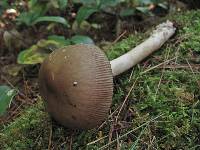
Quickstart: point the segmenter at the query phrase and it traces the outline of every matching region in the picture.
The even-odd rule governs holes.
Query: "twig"
[[[112,117],[117,111],[119,108],[118,106],[108,117],[108,119]],[[105,120],[98,128],[98,130],[103,127],[103,126],[106,122]]]
[[[114,44],[120,40],[127,32],[126,30],[118,36],[112,43],[113,44]]]
[[[108,135],[107,135],[103,137],[91,142],[87,144],[87,146],[97,143],[97,142],[102,140],[110,136]],[[108,117],[109,118],[110,118],[114,115],[112,114],[115,114],[119,108],[118,106]],[[106,121],[104,121],[98,128],[98,130],[103,127],[104,124],[106,124]]]
[[[108,137],[108,135],[105,136],[100,138],[87,144],[87,146],[94,144]]]
[[[117,150],[120,150],[120,145],[118,132],[116,130],[117,143]]]
[[[116,123],[118,120],[118,118],[122,110],[130,95],[135,86],[136,83],[139,77],[137,77],[134,82],[132,86],[131,87],[131,88],[128,93],[123,102],[118,113],[116,117]]]
[[[21,114],[16,112],[22,107],[23,103],[21,103],[18,107],[14,109],[6,120],[6,122],[9,122],[9,120],[13,119],[20,115]]]
[[[72,140],[73,136],[72,134],[70,140],[69,150],[72,150],[73,138]]]
[[[49,143],[48,146],[48,150],[51,150],[52,140],[52,124],[50,128]]]
[[[177,58],[178,57],[174,57],[174,58],[167,60],[159,64],[148,69],[140,73],[140,75],[141,75],[150,71],[156,68],[158,68],[158,67],[170,62],[171,61]]]
[[[164,67],[163,67],[161,76],[157,87],[155,95],[155,99],[156,99],[158,91],[160,87],[160,86],[163,76],[164,73],[163,73],[165,69],[165,65],[167,64],[164,64]],[[169,56],[169,50],[166,58],[166,60],[167,60]]]
[[[133,68],[129,77],[129,80],[128,81],[130,82],[133,75],[134,70]]]
[[[142,127],[146,126],[147,125],[151,122],[157,119],[162,116],[162,114],[150,120],[143,124],[138,127],[134,128],[134,129],[129,131],[118,138],[118,140],[119,140],[125,137],[131,133],[141,128]],[[109,147],[109,146],[117,141],[117,139],[114,140],[110,142],[110,143],[103,146],[98,149],[100,150],[104,149],[108,147]]]
[[[14,86],[5,76],[1,75],[1,78],[6,81],[7,84],[9,85],[14,89],[16,88]]]
[[[188,60],[186,58],[186,63],[187,61],[188,65],[190,68],[193,74],[194,76],[195,74],[192,67],[191,66]],[[199,83],[197,78],[196,77],[195,75],[195,80],[196,80],[198,87],[199,85]],[[199,86],[199,88],[200,88],[200,87]]]
[[[20,91],[15,88],[15,87],[5,76],[1,75],[1,78],[5,81],[6,81],[7,84],[17,91],[19,95],[25,98],[30,101],[30,102],[22,100],[23,99],[20,99],[21,101],[29,104],[33,104],[32,103],[31,99],[24,94]]]
[[[147,127],[147,125],[143,128],[145,129],[141,129],[143,130],[141,131],[139,136],[137,138],[133,145],[132,145],[130,150],[135,150],[138,143],[140,139]]]
[[[109,133],[109,144],[112,140],[112,138],[114,126],[112,123]]]
[[[165,69],[188,69],[188,63],[187,65],[185,64],[178,65],[180,64],[174,65],[166,65],[164,64],[156,68],[161,68],[162,70],[165,65]],[[200,69],[200,64],[191,64],[189,65],[193,68],[193,72],[195,67],[195,69]],[[190,66],[189,69],[191,70]]]

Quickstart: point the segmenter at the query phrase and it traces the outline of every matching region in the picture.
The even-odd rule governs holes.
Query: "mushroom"
[[[54,51],[46,58],[41,66],[39,74],[39,85],[40,93],[45,102],[46,109],[53,118],[58,122],[68,128],[85,129],[93,128],[100,124],[104,120],[106,119],[112,101],[113,89],[113,76],[116,76],[129,69],[153,52],[161,47],[175,32],[175,28],[172,22],[168,21],[166,23],[160,24],[148,39],[127,53],[109,62],[106,56],[97,46],[80,44],[68,46]]]
[[[53,118],[63,125],[72,128],[81,128],[86,129],[91,128],[99,124],[105,117],[111,104],[113,88],[113,84],[112,73],[109,61],[104,54],[98,47],[90,45],[82,45],[74,45],[62,48],[51,53],[47,59],[43,63],[40,70],[39,77],[40,92],[46,102],[46,106],[47,110]]]

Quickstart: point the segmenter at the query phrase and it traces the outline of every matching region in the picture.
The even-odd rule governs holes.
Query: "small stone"
[[[74,81],[76,82],[73,82],[73,86],[77,86],[78,82]]]

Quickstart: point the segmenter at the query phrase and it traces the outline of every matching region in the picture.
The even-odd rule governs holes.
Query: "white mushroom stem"
[[[116,76],[131,68],[132,67],[151,54],[153,52],[159,49],[175,32],[176,28],[174,27],[172,22],[168,21],[166,22],[161,24],[156,27],[152,34],[148,39],[125,54],[115,59],[110,62],[113,75],[114,76]]]

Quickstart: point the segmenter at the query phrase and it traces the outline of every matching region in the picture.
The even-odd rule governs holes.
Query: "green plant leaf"
[[[58,48],[72,44],[94,44],[93,40],[90,37],[86,36],[78,35],[74,36],[70,39],[66,39],[64,38],[66,37],[62,36],[53,35],[48,37],[48,40],[41,40],[35,45],[34,45],[27,49],[20,52],[17,59],[18,64],[35,64],[42,63],[46,56],[47,56],[54,50]]]
[[[32,24],[33,20],[33,18],[34,18],[32,13],[24,12],[23,12],[19,15],[20,16],[16,18],[17,23],[20,24],[24,24],[28,26],[30,26]]]
[[[163,3],[159,3],[158,6],[162,8],[167,10],[168,8],[167,4]]]
[[[28,50],[25,50],[19,53],[17,61],[18,64],[30,64],[28,65],[32,64],[35,64],[42,63],[45,58],[47,55],[48,54],[38,52],[31,49],[26,49]]]
[[[94,42],[90,37],[86,36],[78,35],[76,35],[72,37],[71,40],[72,44],[94,44]]]
[[[68,3],[68,0],[58,0],[59,8],[62,10],[66,8]]]
[[[63,46],[63,44],[52,40],[40,40],[37,44],[30,47],[30,48],[20,52],[18,55],[18,56],[17,60],[18,64],[35,64],[42,63],[46,56],[54,50]]]
[[[0,16],[2,14],[3,10],[8,8],[9,6],[8,1],[6,0],[1,0],[0,3]]]
[[[148,5],[154,3],[153,0],[140,0],[139,3],[140,1],[140,5]]]
[[[131,8],[128,8],[124,9],[120,11],[120,15],[121,17],[125,17],[130,16],[135,14],[135,9]]]
[[[66,26],[69,26],[69,24],[67,20],[65,18],[57,16],[41,16],[43,17],[38,17],[32,24],[34,25],[40,22],[53,22],[60,23]]]
[[[82,6],[79,10],[76,17],[76,20],[79,26],[82,21],[88,19],[86,18],[90,18],[88,17],[99,10],[98,9],[93,7],[88,7]]]
[[[29,8],[33,8],[36,4],[37,6],[38,0],[29,0],[28,5]]]
[[[49,0],[48,6],[49,4],[48,9],[54,8],[58,9],[59,7],[59,5],[58,0]]]
[[[57,42],[63,45],[64,46],[70,45],[70,41],[71,42],[69,39],[65,39],[65,37],[64,36],[52,35],[50,36],[48,36],[48,40],[52,40]]]
[[[86,6],[87,4],[87,6],[90,5],[96,5],[97,4],[97,0],[73,0],[73,3],[81,3]]]
[[[19,15],[20,16],[16,18],[16,20],[18,23],[19,24],[26,24],[28,26],[34,25],[33,24],[36,19],[37,21],[37,19],[45,14],[47,10],[47,7],[42,5],[36,4],[38,5],[33,4],[35,5],[29,8],[31,9],[27,12],[23,12]]]
[[[137,10],[145,14],[148,14],[149,12],[149,11],[148,7],[136,7],[136,11]]]
[[[154,14],[150,11],[148,7],[136,7],[136,10],[147,15],[154,16]]]
[[[0,86],[0,116],[4,114],[5,113],[7,108],[9,107],[11,102],[13,98],[17,93],[18,92],[14,89],[11,89],[10,87],[3,85],[4,86]]]
[[[27,24],[25,25],[29,26],[33,25],[33,22],[40,17],[46,15],[44,14],[48,11],[48,7],[47,7],[48,5],[43,4],[45,3],[39,3],[38,0],[30,0],[28,3],[28,8],[29,8],[27,12],[24,12],[20,13],[19,17],[16,18],[16,20],[18,23],[19,24]]]
[[[122,1],[120,0],[101,0],[99,6],[101,9],[105,9],[107,7],[114,7]]]

